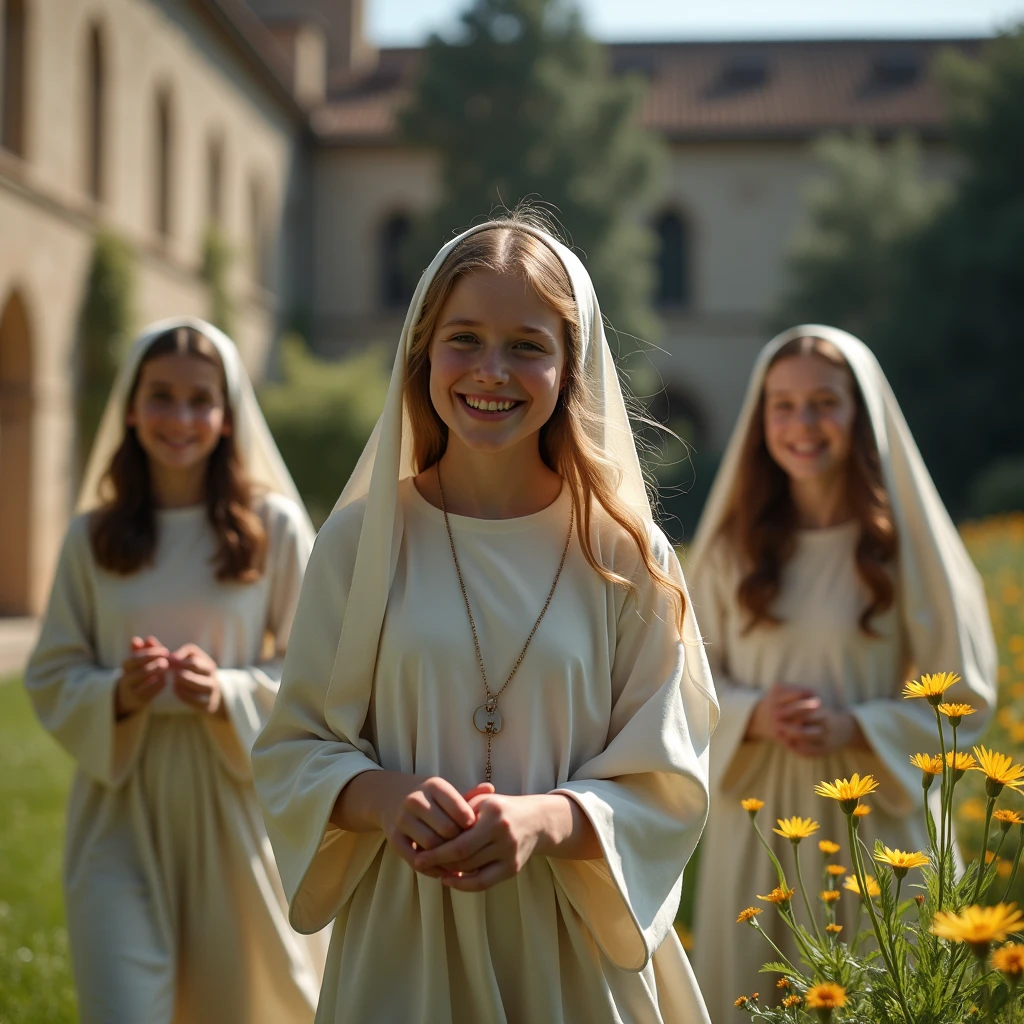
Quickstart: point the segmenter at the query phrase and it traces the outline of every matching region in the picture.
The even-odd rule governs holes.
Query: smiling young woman
[[[587,1022],[619,1020],[707,1022],[703,1004],[674,929],[682,872],[706,815],[706,755],[718,708],[675,553],[653,520],[592,283],[578,258],[540,227],[520,219],[483,224],[447,244],[423,275],[401,340],[385,412],[311,557],[279,700],[253,755],[257,784],[297,927],[308,931],[336,921],[317,1019],[342,1022]]]
[[[712,810],[703,842],[697,905],[695,967],[713,1020],[726,1020],[737,994],[757,986],[759,968],[772,952],[752,942],[737,947],[730,922],[733,902],[777,884],[770,863],[749,844],[735,841],[748,821],[740,799],[756,796],[770,822],[804,810],[819,780],[869,773],[882,782],[861,831],[867,840],[914,851],[928,842],[919,815],[909,814],[920,798],[919,774],[908,758],[934,741],[934,721],[900,697],[903,681],[920,671],[957,670],[963,677],[959,695],[979,708],[970,725],[977,735],[994,703],[995,652],[982,586],[929,478],[882,371],[865,345],[843,332],[816,326],[791,329],[767,345],[754,369],[744,407],[709,497],[690,555],[690,575],[723,712],[711,757]],[[827,841],[845,835],[845,821],[837,805],[814,809]],[[797,957],[789,932],[770,920],[764,927],[786,955]],[[804,842],[799,852],[805,873],[821,870],[817,849]],[[789,840],[767,833],[783,863],[793,855]],[[840,922],[850,912],[839,903]]]

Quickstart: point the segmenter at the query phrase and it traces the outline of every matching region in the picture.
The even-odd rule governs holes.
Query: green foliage
[[[995,461],[975,477],[970,489],[968,511],[971,516],[979,518],[1014,511],[1024,511],[1024,457],[1006,457]]]
[[[652,237],[634,216],[655,179],[660,160],[659,143],[637,125],[636,110],[643,91],[638,79],[609,77],[605,50],[586,35],[577,8],[568,0],[476,0],[462,18],[462,36],[455,42],[432,37],[427,46],[416,94],[400,120],[405,139],[440,153],[443,194],[440,204],[415,233],[410,264],[422,268],[451,233],[487,216],[495,207],[513,208],[525,199],[551,205],[587,264],[607,317],[622,330],[650,336],[657,328],[650,306]]]
[[[78,376],[77,380],[76,411],[80,465],[87,458],[106,400],[131,333],[135,284],[134,254],[127,244],[112,233],[105,231],[97,234],[79,318]]]
[[[382,410],[389,382],[387,352],[375,347],[340,361],[328,362],[311,356],[301,338],[292,334],[282,340],[279,352],[279,381],[267,384],[260,390],[260,403],[276,442],[315,523],[320,525],[330,512]]]
[[[911,136],[902,136],[889,147],[879,146],[866,131],[849,136],[831,135],[820,140],[816,151],[826,174],[808,189],[808,217],[794,239],[789,259],[790,285],[772,319],[778,330],[801,323],[822,323],[842,328],[870,342],[891,319],[893,303],[906,272],[906,246],[934,216],[944,190],[934,183],[926,183],[921,176],[919,147]]]
[[[233,336],[234,316],[234,305],[228,290],[228,277],[234,254],[224,234],[217,225],[211,223],[204,234],[202,262],[200,276],[209,289],[210,297],[209,321],[229,336]]]
[[[0,680],[0,829],[0,1024],[71,1024],[76,1018],[60,882],[65,811],[71,763],[37,724],[21,682]]]

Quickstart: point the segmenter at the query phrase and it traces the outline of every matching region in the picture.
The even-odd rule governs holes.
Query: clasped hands
[[[764,695],[755,708],[749,721],[746,734],[747,740],[767,740],[780,743],[795,754],[806,757],[821,757],[850,746],[867,746],[856,718],[847,710],[825,708],[819,695],[811,688],[775,683]]]
[[[188,643],[172,652],[155,637],[151,635],[144,638],[136,636],[131,639],[131,652],[122,665],[122,672],[115,691],[115,713],[119,719],[127,717],[147,707],[165,685],[167,671],[171,670],[173,691],[182,702],[208,714],[223,717],[224,709],[216,662],[196,644]]]

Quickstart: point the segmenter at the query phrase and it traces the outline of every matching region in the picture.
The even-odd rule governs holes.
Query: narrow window
[[[249,193],[250,203],[250,251],[252,280],[265,287],[270,286],[271,256],[269,222],[267,209],[266,190],[261,179],[255,176],[250,179]]]
[[[659,305],[682,307],[690,302],[689,275],[689,234],[684,220],[675,212],[665,211],[656,218],[654,228],[658,238],[658,249],[656,267],[656,283],[655,298]]]
[[[156,97],[155,122],[155,146],[154,215],[156,232],[163,238],[167,238],[171,235],[172,212],[172,176],[173,130],[170,94],[165,90],[161,90]]]
[[[207,191],[207,220],[209,224],[222,227],[223,207],[224,146],[222,137],[214,136],[209,139],[207,147],[207,167],[206,171]]]
[[[386,308],[395,309],[405,307],[412,297],[413,287],[404,264],[404,247],[413,226],[410,217],[404,213],[397,213],[392,215],[384,222],[381,233],[381,295],[382,303]]]
[[[87,41],[86,69],[85,168],[86,190],[90,198],[97,202],[103,201],[104,193],[104,144],[106,132],[105,89],[105,72],[102,39],[98,26],[92,26]]]
[[[25,147],[26,20],[24,0],[7,0],[3,5],[2,74],[0,101],[0,147],[24,157]]]

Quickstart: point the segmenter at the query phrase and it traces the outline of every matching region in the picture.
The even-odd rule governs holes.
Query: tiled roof
[[[610,44],[610,61],[615,71],[639,73],[650,81],[641,115],[643,123],[674,141],[810,138],[826,130],[864,126],[883,134],[910,128],[931,138],[943,135],[944,107],[934,59],[947,47],[975,56],[984,44],[982,39],[935,40],[847,40],[772,42],[710,42]],[[409,96],[422,53],[419,49],[382,49],[376,70],[362,80],[336,83],[326,104],[313,114],[313,128],[322,141],[345,144],[385,144],[397,141],[395,112]]]

